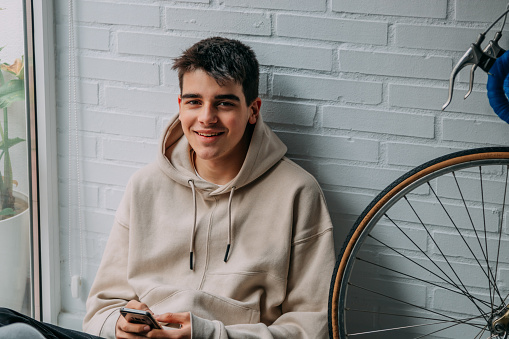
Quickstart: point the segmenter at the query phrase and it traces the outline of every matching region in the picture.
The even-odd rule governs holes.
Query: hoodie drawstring
[[[232,199],[236,187],[234,185],[231,190],[229,199],[228,204],[228,223],[229,221],[228,230],[228,239],[226,251],[224,259],[224,262],[228,262],[229,254],[231,246],[231,242],[232,236],[231,238],[232,228],[231,208]]]
[[[193,180],[188,180],[189,184],[190,184],[193,196],[193,205],[194,209],[193,224],[191,236],[190,253],[190,269],[193,270],[193,255],[194,249],[195,235],[197,219],[197,209],[196,192]]]
[[[196,191],[194,182],[191,178],[188,182],[191,188],[193,197],[193,208],[194,212],[193,219],[193,224],[191,236],[190,251],[190,269],[193,270],[194,268],[194,250],[195,238],[197,219],[197,204]],[[232,239],[232,226],[231,207],[232,199],[236,188],[237,187],[233,186],[230,193],[228,204],[228,237],[227,246],[224,258],[224,262],[228,262],[231,247]]]

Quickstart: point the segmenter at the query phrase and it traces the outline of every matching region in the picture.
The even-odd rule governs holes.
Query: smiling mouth
[[[205,133],[197,132],[195,133],[199,135],[199,136],[208,137],[212,137],[217,136],[223,134],[223,132],[211,133]]]

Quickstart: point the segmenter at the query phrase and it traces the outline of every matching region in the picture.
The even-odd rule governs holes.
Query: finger
[[[156,316],[156,320],[161,322],[172,323],[186,324],[186,323],[190,322],[190,314],[189,312],[185,312],[183,313],[166,313]]]
[[[144,324],[140,324],[130,323],[126,321],[120,324],[119,323],[118,328],[124,332],[129,333],[139,334],[143,334],[143,335],[150,331],[151,329],[148,325]]]
[[[127,303],[126,307],[129,308],[141,310],[145,310],[150,312],[153,313],[146,304],[136,300],[132,300]]]

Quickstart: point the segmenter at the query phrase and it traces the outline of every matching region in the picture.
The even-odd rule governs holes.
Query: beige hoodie
[[[144,303],[156,314],[191,311],[193,338],[327,338],[327,302],[330,280],[334,264],[332,226],[321,189],[313,177],[284,156],[287,148],[261,119],[256,124],[246,158],[238,175],[228,184],[220,186],[206,182],[197,176],[190,161],[190,150],[179,121],[175,116],[162,139],[158,161],[136,172],[129,182],[118,210],[104,254],[87,302],[87,313],[83,324],[85,332],[113,339],[120,308],[133,298]]]

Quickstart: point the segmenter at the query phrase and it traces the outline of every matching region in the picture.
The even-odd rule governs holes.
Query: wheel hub
[[[490,320],[488,325],[492,334],[499,336],[504,336],[505,339],[509,333],[509,305],[501,308],[494,313]]]

